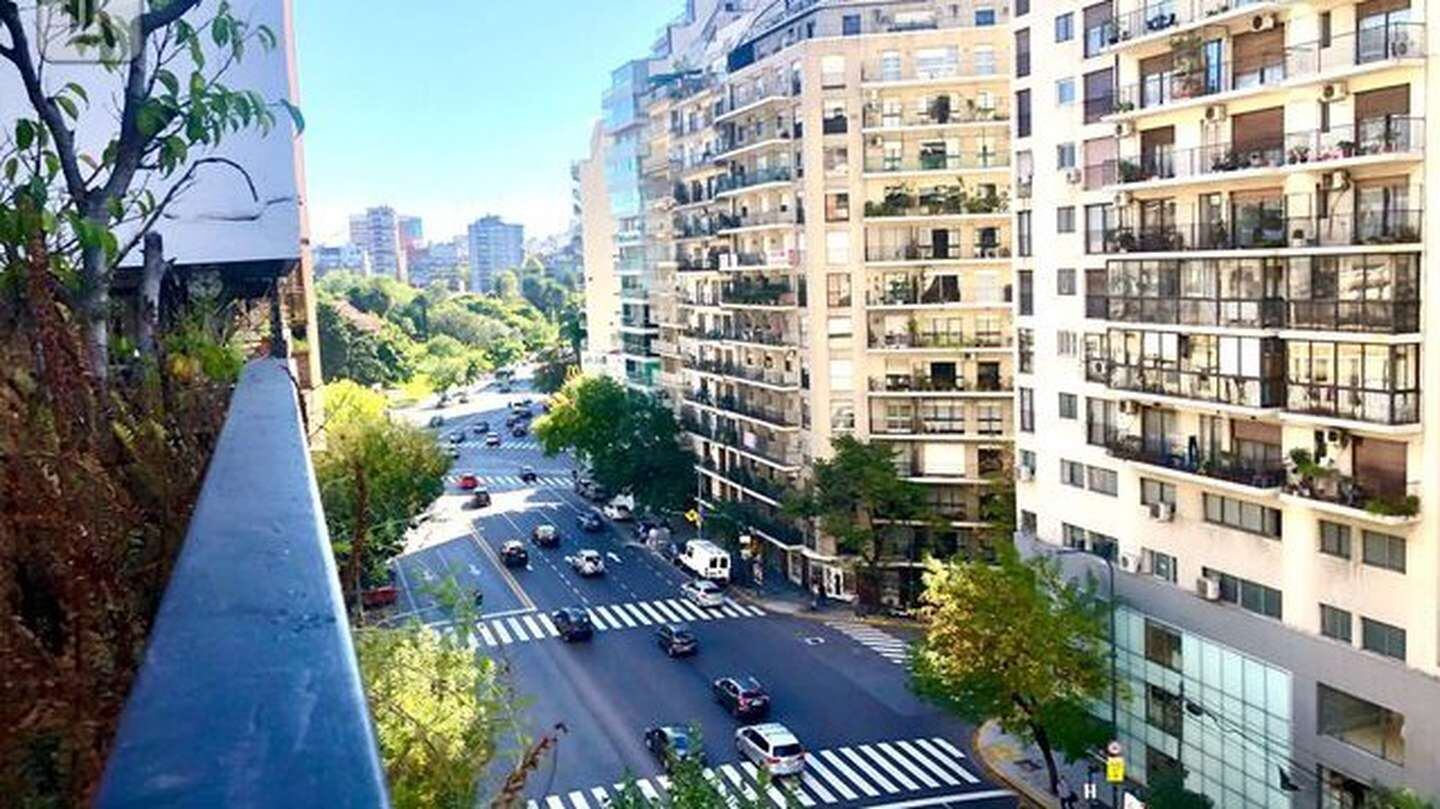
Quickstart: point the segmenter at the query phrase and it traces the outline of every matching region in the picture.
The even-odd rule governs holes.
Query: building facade
[[[490,215],[473,222],[468,229],[469,253],[469,290],[475,292],[494,292],[495,276],[502,271],[519,268],[524,259],[524,231],[522,225],[505,223],[499,216]]]
[[[312,249],[314,271],[317,277],[331,272],[345,270],[367,275],[371,273],[368,255],[362,247],[349,243],[342,245],[318,245]]]
[[[1440,709],[1436,489],[1440,465],[1436,404],[1420,390],[1439,382],[1440,366],[1420,348],[1440,312],[1422,293],[1426,245],[1435,226],[1425,219],[1429,32],[1424,1],[1086,2],[1018,3],[1013,21],[1016,213],[1018,493],[1022,539],[1036,550],[1083,549],[1113,560],[1132,629],[1122,636],[1130,682],[1121,730],[1131,774],[1142,784],[1158,768],[1184,766],[1189,786],[1224,806],[1356,807],[1373,782],[1440,793]]]
[[[371,272],[391,277],[401,282],[408,282],[407,252],[404,248],[400,232],[400,218],[392,207],[380,206],[367,209],[366,213],[350,216],[350,243],[363,248],[369,257]]]

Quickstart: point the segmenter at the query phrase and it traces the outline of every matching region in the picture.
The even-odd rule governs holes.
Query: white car
[[[603,515],[613,521],[620,522],[629,521],[633,519],[633,514],[629,508],[623,505],[617,504],[608,504],[602,507]]]
[[[603,558],[598,551],[591,549],[582,549],[575,554],[566,558],[567,563],[581,576],[593,576],[602,575],[605,570]]]
[[[701,579],[689,581],[680,586],[680,590],[683,596],[696,605],[703,607],[716,607],[723,606],[725,602],[722,589],[712,581]]]
[[[740,754],[774,776],[796,775],[804,770],[806,761],[804,748],[793,734],[784,725],[772,722],[742,727],[735,732],[735,746]]]

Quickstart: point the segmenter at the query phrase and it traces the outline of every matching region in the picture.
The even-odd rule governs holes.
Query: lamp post
[[[1118,653],[1115,573],[1114,562],[1108,557],[1078,548],[1070,548],[1055,550],[1051,555],[1055,557],[1082,554],[1099,560],[1105,564],[1108,572],[1110,664],[1110,708],[1112,732],[1118,738]],[[1112,809],[1119,809],[1119,785],[1112,785]]]

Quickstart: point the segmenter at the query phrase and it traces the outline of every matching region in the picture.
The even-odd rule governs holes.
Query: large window
[[[1363,553],[1362,557],[1365,564],[1402,573],[1406,573],[1406,541],[1401,537],[1370,531],[1364,531],[1362,537]]]
[[[1173,507],[1176,503],[1177,490],[1175,484],[1142,477],[1140,481],[1140,498],[1141,504],[1146,506],[1158,503],[1168,504]]]
[[[1017,389],[1019,396],[1019,429],[1023,432],[1034,432],[1034,408],[1033,389],[1022,387]]]
[[[1030,316],[1034,314],[1033,272],[1028,270],[1019,270],[1017,274],[1019,290],[1018,295],[1018,315],[1023,316]]]
[[[1023,78],[1030,75],[1030,29],[1026,28],[1015,32],[1014,36],[1015,58],[1015,78]]]
[[[1320,610],[1320,632],[1324,636],[1350,644],[1353,639],[1353,621],[1351,613],[1342,609],[1321,603],[1319,606]]]
[[[1283,618],[1283,599],[1281,591],[1265,585],[1208,568],[1201,568],[1204,576],[1218,580],[1220,584],[1221,600],[1234,604],[1255,613],[1278,619]]]
[[[1112,470],[1101,467],[1090,466],[1087,470],[1088,482],[1088,487],[1091,491],[1112,496],[1118,496],[1118,475]]]
[[[1172,736],[1180,736],[1182,732],[1182,702],[1179,696],[1153,684],[1148,684],[1146,696],[1146,719],[1149,724]]]
[[[1060,461],[1061,467],[1061,482],[1067,485],[1079,488],[1085,488],[1085,468],[1084,464],[1069,460],[1063,459]]]
[[[1058,414],[1061,419],[1073,420],[1077,418],[1077,413],[1078,407],[1076,395],[1072,393],[1060,392],[1058,402]]]
[[[1244,531],[1273,539],[1281,539],[1281,512],[1275,509],[1229,497],[1208,493],[1203,494],[1204,505],[1204,517],[1206,522]]]
[[[1319,523],[1319,552],[1347,560],[1351,557],[1351,530],[1349,526],[1322,520]]]
[[[1321,683],[1317,685],[1317,706],[1318,732],[1349,744],[1367,752],[1398,764],[1404,764],[1404,715]]]
[[[1030,90],[1018,90],[1015,95],[1016,103],[1016,137],[1030,137],[1032,128],[1031,97]]]
[[[1067,12],[1056,16],[1054,21],[1055,37],[1055,43],[1068,41],[1074,37],[1073,26],[1074,22],[1073,13]]]
[[[1182,644],[1182,636],[1177,632],[1163,625],[1147,619],[1145,623],[1145,658],[1175,671],[1181,671],[1183,667]]]
[[[1017,255],[1023,257],[1031,256],[1033,251],[1032,238],[1033,240],[1031,211],[1027,210],[1016,213],[1016,231]]]
[[[1373,652],[1404,661],[1406,657],[1406,633],[1403,628],[1368,618],[1362,617],[1362,648]]]
[[[1297,412],[1388,424],[1415,423],[1419,415],[1419,343],[1395,345],[1294,340],[1287,343],[1288,364],[1287,409]]]

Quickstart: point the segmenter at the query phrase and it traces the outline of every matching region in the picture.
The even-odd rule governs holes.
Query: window
[[[1075,208],[1071,206],[1056,208],[1056,223],[1057,233],[1066,234],[1075,232]]]
[[[1176,503],[1176,488],[1174,484],[1143,477],[1140,480],[1140,503],[1147,506],[1158,503],[1168,504],[1173,507]]]
[[[1030,9],[1030,4],[1029,0],[1016,0],[1014,12],[1015,16],[1022,16],[1029,13]]]
[[[1317,731],[1397,764],[1404,764],[1404,716],[1391,710],[1319,683],[1317,687]]]
[[[1019,465],[1023,468],[1028,470],[1033,474],[1036,467],[1036,456],[1034,452],[1030,450],[1019,450]]]
[[[1019,289],[1018,297],[1019,315],[1024,316],[1034,315],[1033,271],[1022,270],[1017,272],[1017,277]]]
[[[821,78],[822,88],[843,87],[845,83],[845,57],[841,55],[822,55],[821,62]]]
[[[1065,547],[1075,549],[1086,549],[1086,533],[1084,529],[1068,524],[1062,524],[1062,541]]]
[[[1076,145],[1072,142],[1057,144],[1057,169],[1064,170],[1070,169],[1075,167],[1076,157]]]
[[[1202,575],[1218,580],[1220,584],[1220,600],[1237,605],[1249,611],[1281,620],[1283,613],[1283,597],[1280,591],[1262,584],[1234,576],[1208,568],[1202,568]]]
[[[1085,222],[1086,228],[1085,241],[1086,245],[1085,252],[1091,254],[1104,252],[1107,239],[1110,235],[1108,232],[1112,226],[1113,212],[1112,204],[1107,203],[1087,205],[1085,209]]]
[[[1320,631],[1323,636],[1344,642],[1348,644],[1352,642],[1352,617],[1350,612],[1322,603],[1318,605],[1320,610]]]
[[[849,307],[852,303],[851,288],[850,284],[851,280],[848,274],[832,273],[826,275],[827,293],[827,305],[831,307]]]
[[[1054,22],[1055,38],[1056,43],[1069,41],[1074,37],[1073,23],[1073,13],[1067,13],[1056,15]]]
[[[825,198],[825,214],[827,222],[841,222],[850,220],[849,194],[845,191],[835,193],[826,193]]]
[[[1057,285],[1057,294],[1061,296],[1072,296],[1076,294],[1076,272],[1074,268],[1059,268],[1056,275]],[[1073,342],[1073,333],[1071,333],[1072,340]]]
[[[1182,722],[1181,699],[1176,695],[1154,684],[1149,684],[1147,688],[1146,701],[1146,719],[1149,724],[1173,736],[1180,736],[1182,732]]]
[[[1145,562],[1145,569],[1149,571],[1150,575],[1173,584],[1177,582],[1178,576],[1178,563],[1175,557],[1165,553],[1149,549],[1142,549],[1142,557]]]
[[[1031,133],[1031,102],[1030,89],[1016,91],[1016,137],[1029,137]]]
[[[1072,420],[1077,418],[1077,398],[1075,394],[1061,392],[1059,395],[1059,417],[1062,419],[1068,419]]]
[[[1030,72],[1030,30],[1026,28],[1015,32],[1014,36],[1015,42],[1015,52],[1016,78],[1023,78],[1029,76]]]
[[[1091,491],[1111,496],[1118,496],[1118,475],[1113,470],[1092,466],[1088,468],[1088,487]]]
[[[1034,512],[1026,510],[1021,510],[1019,523],[1021,531],[1033,536],[1038,532],[1038,520],[1037,516]]]
[[[1068,77],[1056,81],[1055,85],[1056,91],[1056,104],[1059,106],[1067,106],[1073,104],[1075,100],[1076,94],[1075,79]]]
[[[1085,484],[1084,475],[1085,468],[1084,464],[1068,460],[1061,459],[1061,482],[1067,485],[1079,488],[1084,488]]]
[[[861,16],[857,14],[847,14],[842,17],[842,35],[847,36],[859,35],[861,32]]]
[[[1371,531],[1364,531],[1362,537],[1362,559],[1365,564],[1402,573],[1406,573],[1406,545],[1403,538]]]
[[[1078,339],[1076,333],[1065,330],[1061,330],[1056,332],[1056,356],[1069,357],[1077,356]]]
[[[1321,553],[1345,559],[1351,559],[1351,535],[1349,526],[1322,520],[1319,523],[1319,549]]]
[[[1020,415],[1020,430],[1024,432],[1034,432],[1034,421],[1033,390],[1029,388],[1018,388]]]
[[[1274,539],[1281,539],[1281,512],[1275,509],[1224,496],[1205,493],[1203,497],[1204,501],[1204,518],[1206,522],[1224,526]]]
[[[1028,328],[1017,328],[1017,358],[1020,373],[1033,373],[1034,335],[1033,330]]]
[[[1406,658],[1406,634],[1405,629],[1368,618],[1361,617],[1362,637],[1361,644],[1363,649],[1404,661]]]
[[[986,6],[988,7],[977,7],[974,14],[975,26],[980,27],[988,27],[995,26],[997,22],[997,16],[995,8]]]
[[[1027,210],[1018,212],[1016,216],[1016,228],[1017,256],[1028,257],[1032,255],[1032,242],[1031,211]]]
[[[850,259],[850,233],[845,230],[831,230],[826,232],[826,260],[828,264],[834,265],[847,264]]]

